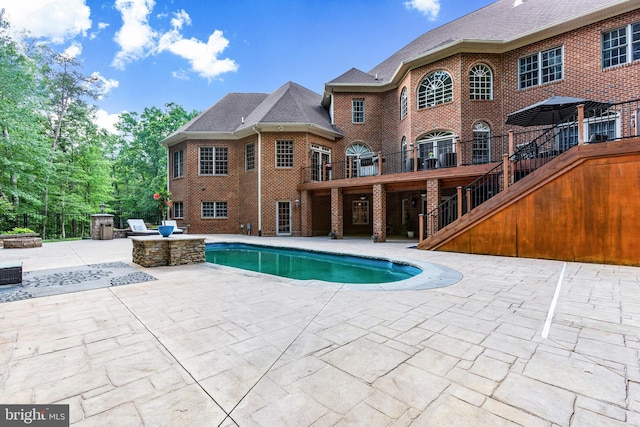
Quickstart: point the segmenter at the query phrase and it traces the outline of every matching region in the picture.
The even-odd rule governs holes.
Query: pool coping
[[[457,270],[435,263],[413,260],[401,260],[388,257],[364,255],[346,251],[338,251],[325,249],[319,250],[304,248],[304,249],[293,246],[269,244],[265,243],[250,243],[240,240],[227,239],[219,241],[205,241],[205,252],[207,244],[224,243],[244,244],[274,248],[301,250],[313,252],[350,256],[368,259],[377,259],[419,268],[422,272],[410,278],[388,283],[361,283],[329,282],[318,279],[300,280],[240,268],[205,262],[208,267],[215,269],[226,269],[248,275],[277,277],[289,283],[299,286],[307,286],[338,287],[346,290],[369,291],[391,291],[414,290],[426,290],[447,287],[459,282],[463,279],[464,275]]]

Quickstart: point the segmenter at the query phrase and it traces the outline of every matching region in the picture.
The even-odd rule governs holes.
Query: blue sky
[[[290,80],[322,94],[324,85],[353,67],[368,71],[421,34],[493,2],[489,0],[296,0],[272,1],[238,0],[0,0],[0,8],[5,8],[13,30],[25,29],[35,38],[49,42],[53,48],[77,58],[85,75],[94,74],[103,80],[105,95],[94,103],[100,108],[99,122],[108,129],[122,111],[141,112],[146,107],[161,107],[172,101],[189,110],[204,110],[230,92],[272,92]]]

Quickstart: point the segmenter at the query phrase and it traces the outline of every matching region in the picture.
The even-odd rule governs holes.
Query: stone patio
[[[0,304],[0,403],[69,403],[72,426],[335,426],[399,426],[462,425],[591,426],[640,425],[640,268],[568,262],[547,340],[541,336],[564,262],[417,251],[406,241],[373,244],[370,239],[274,238],[239,236],[206,236],[208,241],[237,240],[390,257],[439,264],[462,272],[462,281],[447,287],[427,290],[368,291],[319,282],[302,282],[205,264],[147,269],[133,264],[130,239],[92,240],[45,244],[42,248],[0,251],[2,261],[22,261],[26,271],[121,261],[156,277],[156,281],[50,296]]]

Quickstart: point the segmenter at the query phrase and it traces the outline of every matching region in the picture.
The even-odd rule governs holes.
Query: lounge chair
[[[126,233],[128,237],[129,236],[140,236],[159,235],[158,229],[147,229],[146,225],[142,219],[128,219],[127,222],[131,231]]]

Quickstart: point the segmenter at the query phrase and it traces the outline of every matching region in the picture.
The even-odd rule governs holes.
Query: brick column
[[[301,196],[300,198],[301,202],[300,206],[301,210],[301,235],[304,237],[312,237],[312,211],[313,213],[312,198],[310,192],[306,190],[301,192]]]
[[[336,233],[338,239],[343,239],[343,194],[342,189],[336,188],[331,188],[331,231]]]
[[[386,189],[384,184],[375,184],[373,187],[373,234],[380,236],[374,241],[381,242],[386,242]]]
[[[441,197],[438,179],[428,179],[426,182],[427,190],[427,194],[426,213],[429,214],[439,206]],[[434,218],[430,215],[426,215],[425,218],[426,235],[428,236],[432,235],[438,224],[437,218],[438,217]]]

